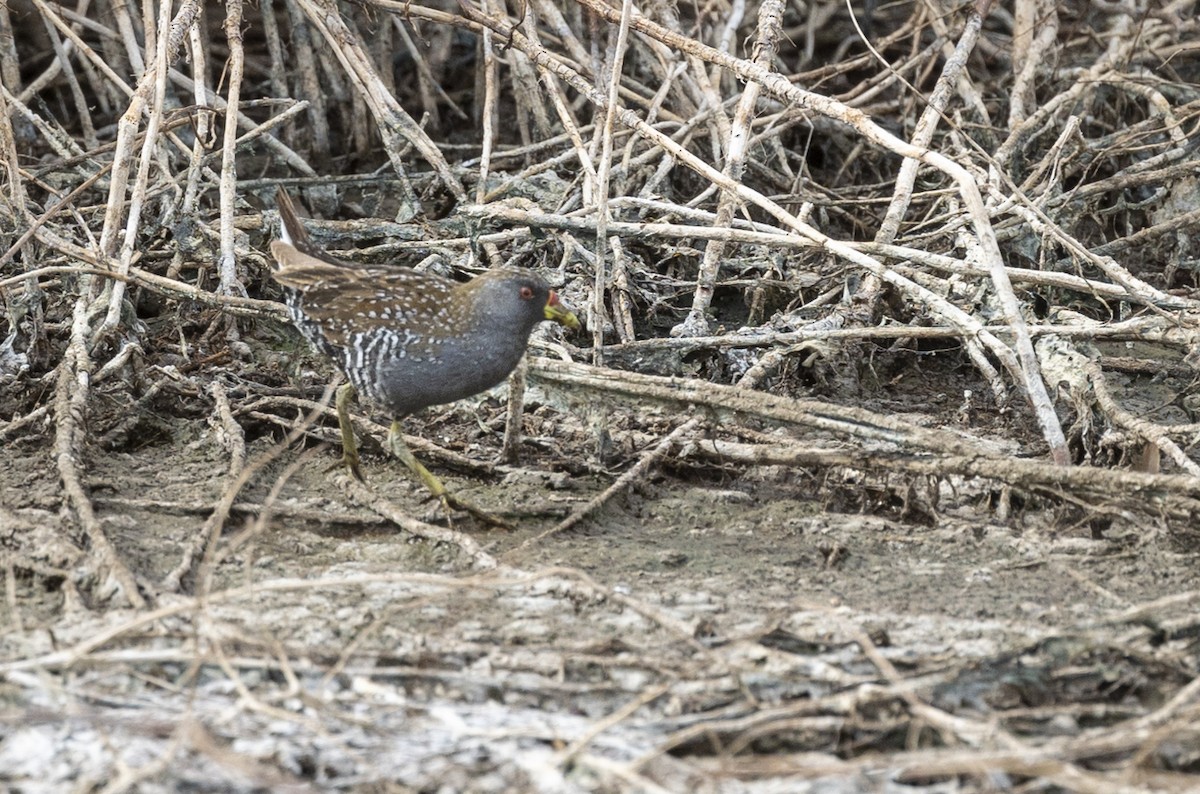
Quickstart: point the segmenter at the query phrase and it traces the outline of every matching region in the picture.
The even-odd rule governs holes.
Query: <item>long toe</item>
[[[455,496],[447,492],[441,495],[440,500],[449,520],[451,512],[455,510],[466,513],[482,523],[491,527],[510,531],[516,529],[512,523]]]
[[[453,512],[457,510],[468,514],[486,525],[510,530],[514,528],[512,524],[451,494],[439,478],[427,469],[413,454],[403,439],[398,421],[393,421],[387,437],[387,447],[391,453],[405,464],[413,474],[419,478],[429,492],[430,496],[440,501],[448,522],[453,523]]]
[[[357,455],[352,456],[344,453],[341,461],[341,465],[350,471],[350,472],[359,482],[366,483],[365,477],[362,473],[359,459]]]

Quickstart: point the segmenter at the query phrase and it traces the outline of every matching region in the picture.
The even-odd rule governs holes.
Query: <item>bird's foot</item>
[[[344,452],[340,463],[331,465],[330,470],[337,468],[339,465],[349,471],[355,479],[362,483],[367,483],[361,469],[358,454],[350,455]]]
[[[405,465],[424,485],[431,496],[440,502],[448,522],[452,525],[454,511],[465,512],[482,523],[495,527],[511,530],[515,527],[508,522],[451,494],[439,478],[427,469],[412,453],[403,439],[399,422],[394,420],[388,434],[386,448]]]
[[[355,397],[355,390],[350,384],[346,383],[337,388],[336,399],[336,406],[343,453],[341,463],[358,481],[365,484],[366,481],[361,471],[357,443],[356,443],[349,411],[349,404]]]
[[[466,513],[482,523],[491,527],[510,531],[515,529],[513,524],[487,511],[457,497],[445,491],[435,496],[441,504],[448,521],[452,524],[454,511]]]

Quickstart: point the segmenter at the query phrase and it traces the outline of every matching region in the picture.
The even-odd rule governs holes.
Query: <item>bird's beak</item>
[[[544,318],[558,323],[568,328],[578,330],[581,326],[580,322],[574,313],[564,304],[560,300],[556,292],[551,291],[546,305],[544,309]]]

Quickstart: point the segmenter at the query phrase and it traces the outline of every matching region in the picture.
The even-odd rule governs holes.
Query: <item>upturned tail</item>
[[[276,203],[282,221],[281,230],[281,240],[303,252],[313,247],[307,232],[299,218],[294,203],[289,194],[282,188],[278,188],[276,195]]]
[[[290,196],[283,188],[278,188],[276,195],[276,201],[281,220],[280,239],[272,243],[271,249],[280,267],[286,267],[289,263],[286,247],[329,264],[344,267],[348,264],[329,255],[313,242],[298,216],[295,205]]]
[[[296,206],[282,187],[275,195],[275,203],[280,211],[280,218],[283,222],[279,239],[271,242],[271,254],[275,259],[275,266],[271,273],[271,278],[287,287],[303,290],[318,282],[341,279],[347,269],[356,269],[355,265],[330,256],[312,240],[296,212]]]

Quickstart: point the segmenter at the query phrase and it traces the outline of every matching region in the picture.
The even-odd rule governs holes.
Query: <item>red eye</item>
[[[532,287],[526,286],[522,286],[520,289],[519,294],[522,300],[531,300],[534,296],[534,291]]]

